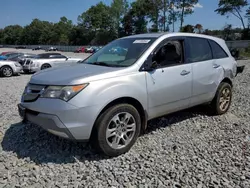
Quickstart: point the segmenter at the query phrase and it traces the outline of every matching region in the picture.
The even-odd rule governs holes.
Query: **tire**
[[[219,85],[219,86],[217,90],[216,94],[211,104],[212,111],[213,115],[221,115],[226,113],[229,109],[231,105],[232,97],[232,86],[230,84],[223,82]]]
[[[46,63],[47,64],[43,64],[41,67],[41,70],[48,69],[46,68],[51,68],[51,65]]]
[[[13,71],[11,67],[9,66],[3,66],[0,70],[0,75],[3,77],[9,77],[13,76]]]
[[[91,146],[96,150],[101,152],[110,157],[115,157],[128,152],[133,145],[136,141],[140,133],[141,125],[141,119],[139,114],[135,107],[131,105],[127,104],[119,104],[109,108],[100,115],[97,120],[93,128],[93,129],[90,141]],[[122,119],[126,116],[127,123]],[[108,130],[110,130],[110,134],[108,137]],[[124,141],[127,140],[127,143]]]

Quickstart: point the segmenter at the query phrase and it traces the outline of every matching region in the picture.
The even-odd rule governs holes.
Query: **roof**
[[[159,38],[163,36],[167,36],[171,37],[175,36],[179,36],[196,37],[206,38],[208,39],[217,40],[218,42],[218,40],[222,41],[223,39],[216,37],[211,36],[202,34],[190,33],[176,32],[172,33],[166,32],[161,32],[157,33],[152,33],[138,34],[125,37],[123,38]]]
[[[150,33],[138,34],[125,37],[123,38],[159,38],[159,37],[164,35],[168,33],[161,32],[163,33],[158,32],[160,33]]]

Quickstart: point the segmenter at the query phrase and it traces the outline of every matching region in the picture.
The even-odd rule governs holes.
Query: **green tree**
[[[131,10],[129,10],[125,16],[123,18],[121,22],[122,23],[122,27],[120,29],[120,35],[123,36],[128,36],[133,34],[133,29],[134,25],[133,27],[134,23],[133,16],[131,12]]]
[[[198,0],[180,0],[180,9],[181,7],[180,22],[181,20],[180,28],[182,28],[184,21],[184,17],[193,13],[194,12],[193,7],[194,9],[194,5],[198,3]]]
[[[180,17],[180,1],[178,0],[171,0],[170,3],[169,9],[170,8],[168,19],[169,20],[169,24],[172,24],[172,30],[174,33],[175,29],[175,23]]]
[[[131,6],[127,13],[124,17],[122,21],[122,26],[121,33],[123,33],[123,35],[129,35],[142,33],[146,33],[147,31],[147,23],[148,25],[147,18],[147,10],[144,8],[145,4],[144,5],[145,1],[143,0],[138,0],[132,3],[131,2]]]
[[[22,27],[18,25],[11,25],[6,27],[5,27],[2,32],[2,42],[5,44],[10,44],[14,45],[21,44],[22,40],[21,42],[21,36],[23,31],[23,27]]]
[[[115,30],[114,26],[110,7],[101,2],[96,5],[91,7],[85,12],[81,14],[78,18],[78,25],[81,27],[86,29],[86,33],[87,32],[91,34],[91,36],[93,32],[96,35],[91,39],[91,44],[104,44],[111,40],[112,40],[116,37],[115,34]]]
[[[246,12],[245,18],[246,17],[248,21],[248,29],[250,29],[250,7],[249,7]]]
[[[125,0],[113,0],[112,4],[111,2],[111,7],[110,12],[111,10],[111,15],[113,18],[114,22],[114,26],[117,38],[119,37],[120,26],[122,21],[123,16],[124,17],[128,10],[128,6],[129,6],[127,1]]]
[[[160,19],[160,12],[163,8],[163,1],[161,0],[146,0],[142,1],[142,6],[145,12],[145,13],[149,19],[153,24],[152,25],[151,32],[157,32],[159,31]]]
[[[184,26],[181,28],[181,32],[192,33],[194,33],[194,26],[192,25],[187,25],[185,26]]]
[[[244,29],[246,28],[245,25],[243,17],[241,13],[243,8],[247,6],[248,4],[247,0],[220,0],[218,5],[218,9],[217,9],[214,11],[221,15],[226,15],[231,14],[238,18],[241,22]]]
[[[38,19],[34,19],[29,25],[25,26],[23,31],[22,38],[22,42],[25,44],[31,45],[42,44],[46,44],[50,39],[50,37],[48,36],[52,28],[52,23],[50,23],[46,21],[42,21]]]
[[[111,8],[101,2],[94,6],[93,6],[81,15],[78,18],[78,22],[82,25],[88,29],[96,31],[103,29],[106,30],[110,30],[112,27],[113,26],[111,13],[110,9]]]
[[[73,27],[72,21],[67,19],[66,17],[61,17],[59,22],[55,24],[54,24],[52,33],[54,41],[56,44],[60,44],[65,45],[69,44],[69,36],[71,31]]]
[[[200,24],[196,24],[194,27],[194,32],[200,34],[201,34],[203,30],[203,26]]]

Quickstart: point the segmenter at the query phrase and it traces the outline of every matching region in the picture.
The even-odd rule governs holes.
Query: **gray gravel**
[[[20,123],[16,105],[19,101],[24,87],[30,78],[30,75],[23,75],[10,78],[0,78],[0,178],[0,187],[113,187],[200,187],[240,187],[245,188],[250,187],[250,86],[250,63],[243,61],[247,66],[244,74],[237,77],[235,84],[233,104],[229,112],[225,115],[217,117],[210,116],[200,108],[196,108],[173,114],[150,122],[150,126],[146,134],[140,137],[129,153],[115,158],[106,158],[92,152],[88,146],[61,139],[46,132],[37,126]]]

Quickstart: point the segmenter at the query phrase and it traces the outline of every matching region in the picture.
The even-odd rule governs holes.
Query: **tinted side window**
[[[196,62],[210,60],[212,59],[212,53],[208,40],[201,38],[190,37],[188,41],[189,41],[189,54],[188,61],[191,62]]]
[[[152,61],[156,61],[159,65],[160,67],[164,67],[173,65],[177,65],[183,63],[183,41],[175,40],[171,41],[169,41],[162,46],[157,52],[155,56],[153,57]]]
[[[210,42],[213,53],[215,59],[227,58],[228,56],[225,51],[220,47],[222,46],[220,46],[215,42],[211,40],[208,41]]]
[[[65,56],[61,55],[50,55],[50,58],[67,58]]]

